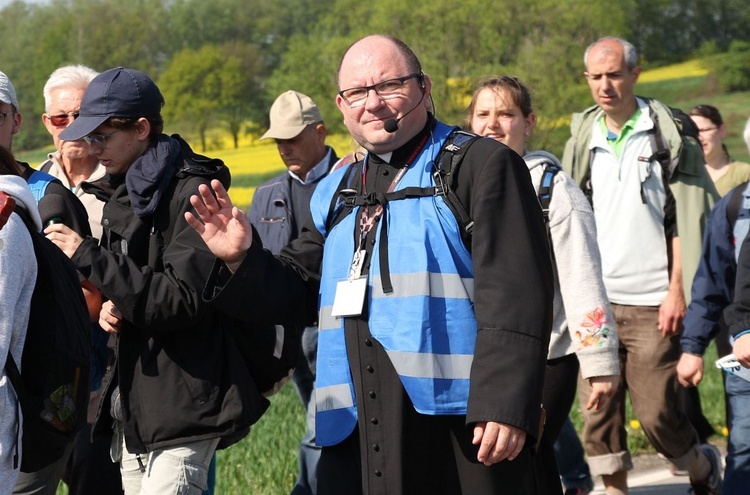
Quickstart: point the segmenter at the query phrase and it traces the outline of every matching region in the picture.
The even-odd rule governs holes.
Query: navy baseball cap
[[[112,117],[136,118],[149,117],[160,113],[164,101],[163,97],[155,83],[145,73],[132,69],[119,67],[103,72],[94,78],[88,86],[81,101],[80,114],[60,135],[61,139],[71,141],[78,140],[89,134],[102,124]]]

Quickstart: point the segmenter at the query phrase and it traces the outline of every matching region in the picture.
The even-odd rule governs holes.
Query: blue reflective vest
[[[477,331],[473,305],[473,268],[470,254],[463,243],[457,221],[442,196],[426,196],[388,202],[384,210],[387,216],[388,257],[393,293],[385,293],[381,287],[379,255],[372,254],[366,299],[369,330],[384,347],[417,411],[429,415],[466,415],[470,373]],[[354,253],[354,231],[359,229],[357,207],[328,233],[326,227],[327,215],[343,171],[338,171],[318,186],[311,203],[311,211],[317,228],[326,238],[321,275],[318,353],[316,385],[316,433],[318,445],[327,446],[338,444],[350,435],[357,423],[356,404],[344,338],[344,319],[331,316],[337,282],[347,279]],[[435,185],[432,174],[435,160],[452,128],[438,123],[426,145],[396,187],[396,191],[408,187],[430,187]],[[378,222],[373,253],[379,253],[382,222]]]

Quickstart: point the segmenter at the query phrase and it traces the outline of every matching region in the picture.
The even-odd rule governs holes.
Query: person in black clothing
[[[262,249],[245,216],[234,207],[219,182],[199,187],[200,195],[190,199],[196,211],[185,216],[218,258],[204,295],[214,306],[243,318],[264,318],[282,323],[306,323],[320,317],[316,394],[316,435],[323,452],[318,467],[318,494],[461,494],[554,494],[539,485],[532,449],[539,435],[543,378],[551,324],[552,273],[544,223],[525,163],[516,153],[494,140],[478,139],[469,147],[457,172],[454,192],[473,220],[471,246],[464,245],[456,219],[441,194],[434,194],[433,163],[454,129],[434,119],[430,112],[431,82],[411,49],[397,38],[376,34],[355,42],[344,54],[338,75],[340,93],[335,100],[354,139],[368,151],[365,160],[333,173],[319,184],[311,204],[311,215],[298,238],[275,257]],[[346,202],[337,201],[339,189],[345,189]],[[343,214],[328,218],[331,206]]]
[[[230,173],[223,162],[196,155],[180,137],[163,135],[161,110],[164,100],[158,88],[146,74],[132,69],[117,68],[105,71],[91,81],[82,99],[79,117],[59,136],[65,140],[84,139],[108,173],[103,179],[84,185],[85,190],[104,201],[101,243],[82,237],[63,225],[48,226],[47,236],[61,248],[106,298],[99,319],[102,328],[111,333],[110,346],[115,351],[102,383],[102,395],[93,429],[94,436],[114,428],[113,460],[119,461],[125,494],[178,492],[198,495],[206,489],[209,464],[215,450],[238,442],[269,405],[267,400],[260,395],[230,338],[226,320],[199,297],[212,266],[213,256],[183,217],[198,186],[216,177],[228,186]]]

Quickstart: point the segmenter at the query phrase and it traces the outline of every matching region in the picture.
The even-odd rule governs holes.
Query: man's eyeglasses
[[[6,120],[6,117],[9,115],[15,114],[17,112],[0,112],[0,126],[3,126]]]
[[[67,127],[68,124],[79,117],[79,112],[75,112],[65,113],[54,115],[47,115],[52,125],[56,127]]]
[[[415,73],[402,77],[390,79],[368,86],[355,87],[342,90],[338,93],[346,103],[352,108],[360,107],[364,105],[371,90],[374,90],[379,97],[384,100],[393,99],[403,95],[405,83],[409,80],[417,78],[422,79],[423,75],[420,73]]]
[[[102,149],[106,147],[107,141],[112,135],[121,130],[122,129],[116,129],[106,134],[96,133],[92,133],[83,137],[83,140],[90,145],[95,146]]]

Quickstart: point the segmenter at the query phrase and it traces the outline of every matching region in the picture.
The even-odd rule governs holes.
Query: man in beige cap
[[[270,128],[260,139],[274,138],[276,142],[279,153],[288,170],[258,187],[247,216],[259,233],[265,248],[277,255],[284,246],[299,236],[304,218],[310,215],[310,200],[317,185],[330,171],[337,158],[335,151],[324,143],[327,132],[317,105],[306,95],[290,90],[277,97],[270,110]],[[311,326],[299,330],[302,334],[302,355],[292,380],[307,412],[307,433],[300,444],[299,453],[299,475],[292,495],[316,494],[316,469],[321,449],[315,446],[314,403],[311,399],[315,377],[315,363],[318,335],[317,327]]]

